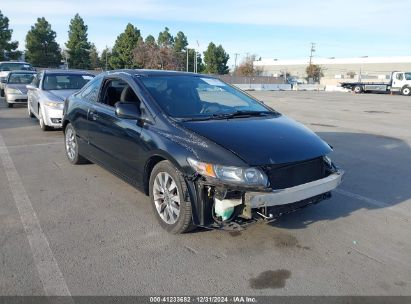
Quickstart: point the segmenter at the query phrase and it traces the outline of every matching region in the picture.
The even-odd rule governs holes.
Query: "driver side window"
[[[109,106],[114,107],[117,102],[135,102],[141,104],[139,99],[130,85],[126,82],[121,79],[116,79],[110,78],[112,79],[106,79],[104,82],[99,102],[105,104]]]
[[[404,74],[401,73],[397,74],[397,78],[396,76],[397,80],[403,80],[403,75]]]

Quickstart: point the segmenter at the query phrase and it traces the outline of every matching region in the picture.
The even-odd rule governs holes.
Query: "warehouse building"
[[[369,81],[389,81],[390,77],[392,71],[411,71],[411,56],[387,57],[373,57],[363,56],[365,57],[345,58],[313,58],[311,63],[321,66],[323,73],[321,83],[328,84],[334,84],[343,81],[355,81],[359,79]],[[269,58],[264,58],[254,62],[255,67],[259,68],[264,76],[278,76],[287,73],[302,81],[306,78],[306,68],[309,64],[309,59],[293,60],[285,60]]]

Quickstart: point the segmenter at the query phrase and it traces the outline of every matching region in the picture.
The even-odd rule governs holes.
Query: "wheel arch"
[[[65,135],[65,130],[67,126],[70,122],[68,119],[64,119],[62,123],[62,130]]]
[[[184,172],[183,171],[180,165],[175,158],[171,156],[171,155],[164,151],[160,150],[161,151],[157,151],[150,156],[145,163],[143,173],[143,188],[144,192],[148,197],[149,193],[149,182],[151,173],[153,169],[159,162],[164,161],[166,160],[171,162],[176,168],[182,172]]]

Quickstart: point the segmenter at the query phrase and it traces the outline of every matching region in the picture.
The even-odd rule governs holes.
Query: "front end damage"
[[[195,225],[211,229],[221,229],[235,231],[242,230],[251,224],[258,222],[267,223],[274,221],[280,216],[319,202],[331,197],[331,191],[341,183],[344,172],[336,167],[326,158],[321,157],[313,160],[272,166],[262,166],[261,168],[269,177],[269,187],[254,187],[229,184],[197,174],[186,178],[193,211],[193,221]]]

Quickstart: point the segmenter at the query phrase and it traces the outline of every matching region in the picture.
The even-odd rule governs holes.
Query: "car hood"
[[[46,92],[50,99],[58,101],[63,101],[68,97],[74,93],[78,91],[79,90],[49,90],[47,91]]]
[[[250,165],[262,165],[286,163],[310,159],[328,154],[331,150],[330,146],[313,132],[301,124],[281,115],[282,116],[267,118],[240,118],[224,120],[191,121],[181,122],[182,126],[210,140],[231,151]]]
[[[7,88],[12,88],[20,90],[22,93],[23,94],[27,94],[27,90],[28,91],[26,87],[27,84],[6,84]]]

